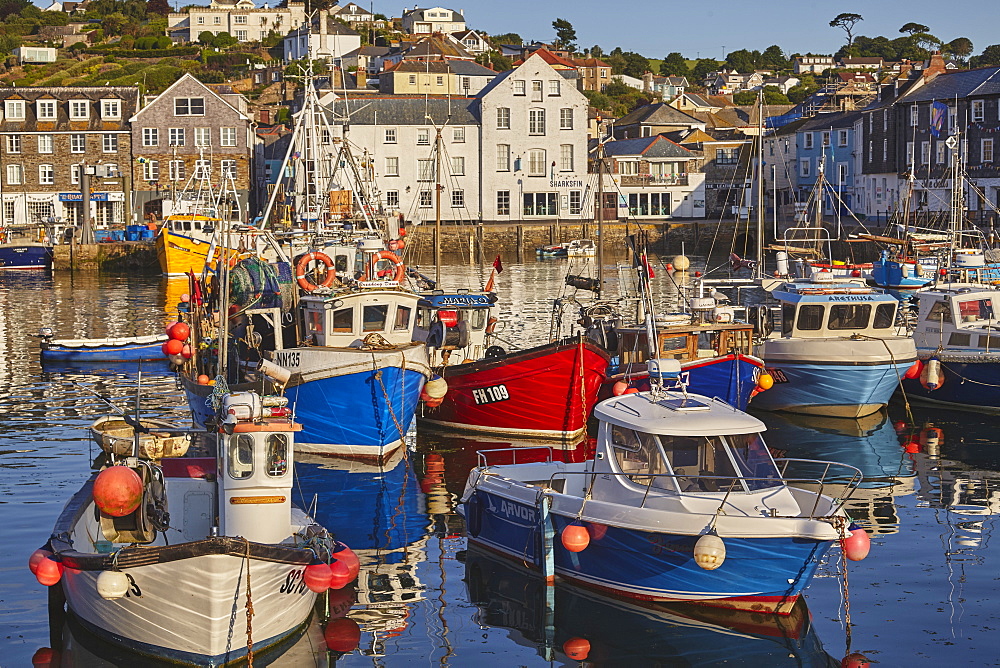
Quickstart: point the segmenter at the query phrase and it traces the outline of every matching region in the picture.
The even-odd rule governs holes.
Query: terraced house
[[[5,225],[49,221],[70,225],[82,225],[84,198],[81,188],[81,173],[91,174],[89,201],[91,220],[98,225],[124,224],[126,220],[125,185],[120,173],[130,166],[132,138],[128,123],[138,107],[138,87],[75,87],[29,88],[0,88],[0,220]]]

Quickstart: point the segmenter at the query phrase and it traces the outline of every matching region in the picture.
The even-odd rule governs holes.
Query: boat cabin
[[[973,285],[951,285],[947,287],[918,293],[918,314],[914,334],[916,345],[922,348],[935,348],[942,346],[994,351],[1000,349],[1000,322],[993,302],[1000,299],[1000,291]]]
[[[222,227],[220,219],[203,216],[191,215],[177,215],[175,216],[170,216],[164,220],[163,226],[174,232],[181,233],[192,233],[192,232],[210,235]]]
[[[497,300],[496,293],[460,291],[453,293],[437,290],[420,295],[413,338],[418,341],[424,341],[430,350],[432,366],[460,364],[470,360],[478,360],[486,356],[487,336],[497,322],[492,314]]]
[[[344,291],[328,295],[310,294],[300,298],[299,311],[301,339],[308,341],[310,345],[333,347],[359,347],[367,337],[376,334],[392,345],[407,345],[414,339],[415,315],[419,298],[417,294],[389,287],[384,289],[366,288],[360,291]]]
[[[773,297],[781,303],[781,324],[780,337],[785,338],[824,338],[863,335],[878,337],[894,335],[898,302],[896,298],[883,291],[850,283],[840,284],[821,284],[811,283],[786,283],[783,287],[772,292]]]
[[[730,354],[752,355],[753,326],[745,323],[711,324],[666,324],[657,325],[657,357],[685,362]],[[618,328],[618,356],[621,364],[644,363],[649,359],[646,328],[636,326]],[[690,322],[690,318],[685,315],[684,319]]]

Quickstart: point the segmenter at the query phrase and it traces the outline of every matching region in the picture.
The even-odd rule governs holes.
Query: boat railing
[[[477,451],[478,465],[481,469],[491,466],[489,462],[489,455],[499,453],[510,453],[512,465],[518,463],[517,458],[518,453],[524,453],[532,451],[544,451],[546,455],[545,463],[551,463],[553,460],[553,450],[552,446],[531,446],[493,449]],[[543,463],[541,462],[530,462],[533,463]]]
[[[787,483],[810,484],[819,486],[816,502],[818,504],[819,498],[827,487],[843,487],[847,492],[834,498],[839,499],[838,509],[844,505],[853,495],[864,479],[863,473],[857,468],[848,464],[823,460],[818,460],[798,458],[774,458],[775,463],[779,468],[780,475]],[[786,473],[791,463],[822,466],[823,470],[820,478],[788,478]],[[838,474],[830,471],[837,466],[851,473],[847,477],[842,473]]]

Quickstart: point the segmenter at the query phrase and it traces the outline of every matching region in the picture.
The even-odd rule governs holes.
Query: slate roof
[[[443,74],[453,74],[467,76],[495,76],[497,72],[472,61],[446,59],[444,60],[405,60],[385,69],[386,72],[426,73]]]
[[[25,100],[25,120],[10,120],[5,117],[0,124],[0,131],[6,132],[19,131],[31,132],[39,130],[39,123],[45,132],[83,132],[129,130],[128,120],[136,113],[139,92],[137,87],[22,87],[0,88],[0,107],[5,99],[18,99]],[[121,118],[114,120],[101,118],[99,104],[101,99],[121,99]],[[80,120],[70,120],[68,100],[89,100],[93,103],[89,109],[89,118]],[[56,117],[54,121],[47,119],[39,121],[36,117],[37,109],[35,103],[39,100],[56,100]]]
[[[1000,66],[961,71],[942,73],[935,78],[912,93],[902,96],[898,101],[915,102],[938,100],[945,100],[972,96],[993,95],[1000,94]]]
[[[431,20],[436,21],[440,21],[443,20],[438,18],[430,19],[425,18],[425,12],[431,9],[437,9],[435,8],[414,8],[416,9],[405,11],[404,9],[403,16],[406,17],[411,17],[417,21]],[[464,22],[465,20],[463,15],[459,12],[452,10],[448,10],[452,12],[452,16],[449,22]]]
[[[449,124],[454,125],[476,125],[479,121],[472,108],[476,99],[458,96],[431,98],[421,95],[410,97],[395,95],[386,97],[375,97],[353,98],[336,100],[332,105],[335,114],[339,117],[349,115],[351,125],[407,125],[424,126]]]
[[[605,157],[641,155],[646,158],[682,158],[689,159],[694,157],[692,152],[675,143],[663,135],[605,142]]]
[[[856,120],[862,115],[860,111],[845,113],[835,113],[821,114],[809,119],[798,128],[799,131],[805,131],[852,128]]]
[[[470,60],[474,60],[474,56],[462,47],[452,41],[433,36],[429,36],[420,40],[409,49],[404,52],[403,59],[416,59],[430,57],[435,57],[458,58]]]
[[[702,124],[700,120],[688,114],[673,108],[665,103],[658,103],[640,107],[622,117],[615,125],[619,126],[635,124],[666,125],[675,125],[680,124],[689,125]]]

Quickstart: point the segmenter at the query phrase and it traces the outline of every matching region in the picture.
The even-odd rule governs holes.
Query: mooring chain
[[[253,668],[253,650],[252,627],[252,619],[254,615],[252,600],[250,574],[251,567],[250,554],[250,544],[249,540],[244,538],[246,545],[246,551],[245,556],[247,568],[246,591],[247,640],[247,662],[248,668]]]

